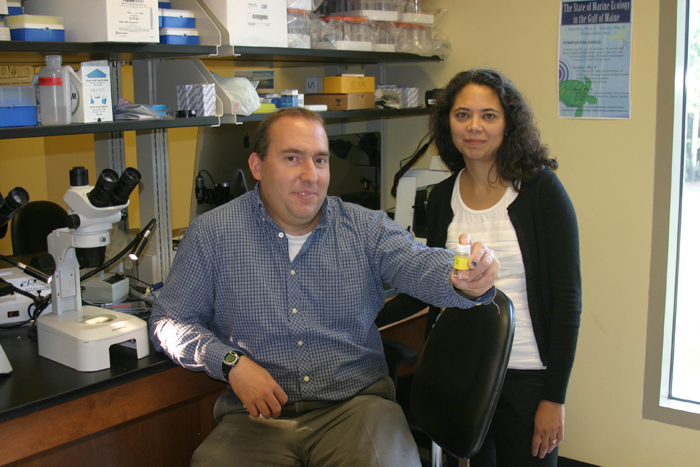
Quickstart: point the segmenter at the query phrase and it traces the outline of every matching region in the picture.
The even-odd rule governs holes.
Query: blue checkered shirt
[[[224,380],[221,361],[231,349],[241,352],[266,369],[288,395],[290,402],[305,400],[345,400],[388,374],[381,339],[374,321],[384,302],[383,282],[433,305],[465,308],[492,301],[495,289],[473,302],[456,293],[448,278],[453,264],[453,253],[448,250],[427,248],[381,211],[374,211],[330,197],[325,200],[319,222],[291,264],[289,259],[286,234],[267,213],[256,186],[255,190],[196,218],[189,227],[179,247],[169,275],[153,308],[150,323],[151,341],[175,362],[190,370],[204,371],[213,378]]]

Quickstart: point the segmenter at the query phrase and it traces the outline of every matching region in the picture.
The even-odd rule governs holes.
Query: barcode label
[[[268,19],[268,15],[259,15],[253,14],[252,17],[254,20],[258,20],[267,21]]]

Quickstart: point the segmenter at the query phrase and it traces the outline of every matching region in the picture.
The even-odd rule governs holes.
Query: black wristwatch
[[[231,370],[238,362],[240,360],[241,354],[235,351],[230,351],[224,358],[222,364],[222,371],[224,376],[228,381],[229,374]]]

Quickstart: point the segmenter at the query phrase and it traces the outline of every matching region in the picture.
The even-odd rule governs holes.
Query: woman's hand
[[[564,405],[544,400],[542,400],[535,415],[535,421],[534,434],[532,442],[532,455],[543,458],[554,450],[564,439],[565,411]]]
[[[476,298],[487,292],[493,287],[498,275],[500,267],[500,263],[495,257],[495,252],[481,242],[477,242],[471,246],[471,253],[469,259],[469,271],[467,279],[460,280],[455,275],[455,269],[451,275],[451,280],[454,286],[472,298]],[[469,234],[462,233],[459,238],[459,244],[471,244],[471,238]]]

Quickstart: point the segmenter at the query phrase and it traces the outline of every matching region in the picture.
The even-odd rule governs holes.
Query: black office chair
[[[23,207],[16,211],[11,223],[11,241],[14,256],[44,253],[48,252],[47,237],[54,229],[66,227],[67,212],[62,206],[50,201],[30,201]]]
[[[426,342],[411,383],[409,408],[404,407],[412,431],[420,430],[433,441],[432,466],[442,466],[441,448],[451,455],[460,459],[469,458],[478,452],[489,428],[502,387],[512,346],[515,324],[514,309],[511,301],[503,292],[498,291],[492,304],[466,309],[446,309],[434,325]],[[395,362],[390,361],[390,368],[395,367]],[[385,349],[391,344],[385,341]]]

